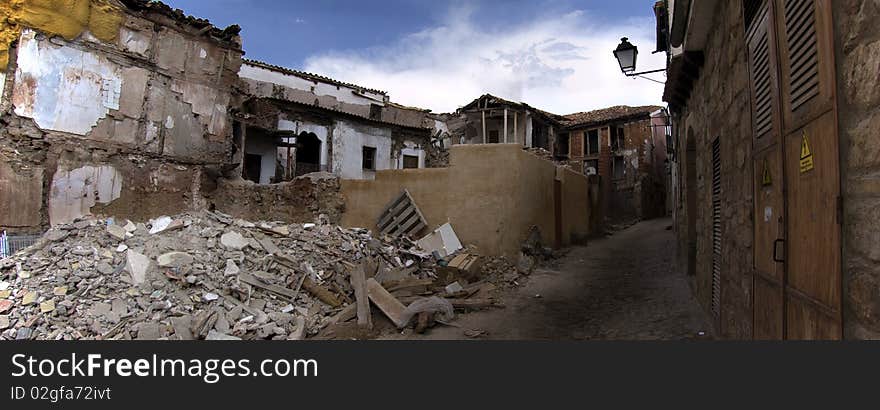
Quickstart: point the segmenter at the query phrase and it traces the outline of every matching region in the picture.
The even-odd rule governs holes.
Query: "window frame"
[[[362,169],[369,171],[376,171],[376,165],[377,149],[378,148],[364,145],[362,148]],[[370,163],[370,167],[368,167],[368,162]]]

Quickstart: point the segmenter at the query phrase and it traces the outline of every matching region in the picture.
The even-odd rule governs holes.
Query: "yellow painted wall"
[[[108,0],[5,0],[0,3],[0,70],[6,70],[8,63],[10,46],[20,35],[22,28],[29,27],[50,35],[57,35],[69,40],[75,39],[86,30],[100,40],[106,42],[112,42],[116,39],[123,16],[122,9]]]

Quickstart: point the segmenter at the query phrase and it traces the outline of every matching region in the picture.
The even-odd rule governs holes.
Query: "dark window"
[[[625,144],[624,127],[611,127],[611,148],[613,151],[626,149]]]
[[[419,166],[419,157],[417,156],[407,155],[403,155],[403,168],[406,169],[411,169],[418,168]]]
[[[615,156],[613,162],[613,179],[621,179],[625,177],[625,161],[623,156]]]
[[[257,154],[245,154],[243,172],[243,178],[251,181],[255,183],[259,184],[260,182],[262,163],[262,156]]]
[[[363,169],[368,170],[375,170],[376,168],[375,164],[376,160],[376,148],[372,147],[364,146],[362,153],[363,154],[362,159],[362,165]]]
[[[588,132],[588,150],[587,155],[592,155],[599,154],[600,150],[599,145],[599,130],[592,130]]]
[[[566,158],[569,156],[569,143],[570,135],[567,133],[563,133],[558,135],[557,140],[557,147],[556,156]]]
[[[370,109],[370,116],[369,114],[370,119],[377,120],[381,120],[382,108],[380,105],[375,104],[371,104]]]
[[[499,131],[497,130],[490,130],[488,133],[488,138],[487,142],[490,143],[499,143]]]

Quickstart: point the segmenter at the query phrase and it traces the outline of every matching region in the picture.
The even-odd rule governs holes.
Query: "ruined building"
[[[49,1],[27,1],[5,11],[13,17],[0,24],[0,82],[3,86],[0,95],[0,226],[11,231],[39,232],[49,224],[65,223],[90,212],[125,215],[139,219],[205,206],[201,181],[230,161],[232,124],[228,114],[241,60],[242,50],[237,26],[221,30],[205,21],[184,16],[160,3],[133,0],[115,1],[78,1],[71,2]]]
[[[876,23],[880,10],[876,1],[782,0],[676,1],[657,2],[661,49],[668,53],[668,79],[664,97],[673,113],[675,150],[675,215],[681,265],[686,266],[698,299],[714,319],[721,336],[748,339],[875,339],[880,337],[880,255],[877,238],[880,231],[880,140],[877,136],[880,100],[877,73],[880,68],[880,30]]]
[[[484,144],[505,143],[518,144],[585,175],[595,175],[595,182],[600,188],[593,197],[602,202],[597,206],[601,212],[593,212],[594,226],[601,226],[604,219],[612,223],[628,222],[658,217],[666,215],[667,166],[666,161],[666,113],[658,106],[629,107],[620,106],[566,115],[557,115],[534,108],[524,103],[515,102],[491,95],[484,95],[444,118],[453,144]]]
[[[312,74],[284,68],[246,59],[241,70],[242,109],[236,120],[235,144],[243,158],[243,176],[261,184],[289,180],[294,176],[325,170],[346,179],[371,179],[378,169],[424,168],[426,164],[425,152],[432,134],[433,122],[426,119],[427,110],[406,108],[392,103],[386,93]]]

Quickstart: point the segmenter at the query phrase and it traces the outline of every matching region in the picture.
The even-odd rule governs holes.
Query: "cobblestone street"
[[[617,340],[668,340],[708,338],[711,331],[707,316],[692,297],[684,274],[674,269],[673,233],[666,229],[671,223],[671,219],[658,219],[641,223],[607,238],[591,241],[588,246],[576,247],[554,267],[537,270],[524,286],[505,295],[506,308],[465,314],[455,322],[463,327],[436,327],[424,336],[416,335],[408,337],[434,339],[462,339],[466,330],[477,329],[487,332],[486,339]]]

